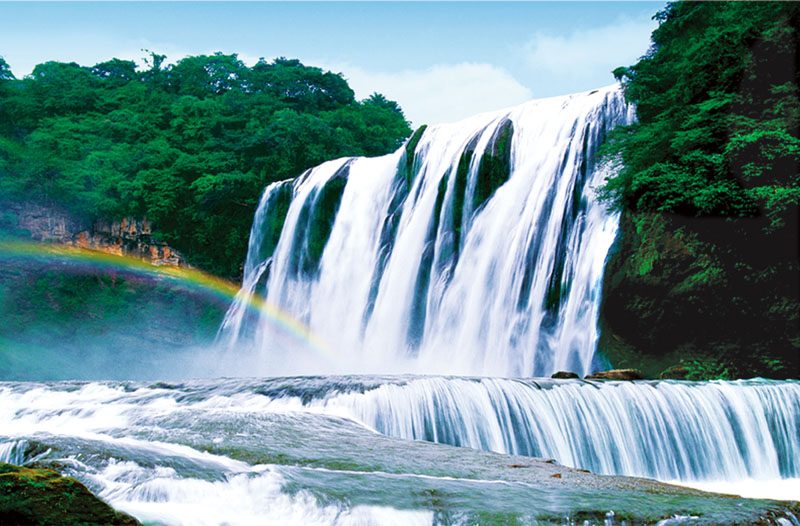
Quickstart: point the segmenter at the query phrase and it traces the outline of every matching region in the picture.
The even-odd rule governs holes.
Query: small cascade
[[[608,173],[597,161],[597,149],[610,128],[633,121],[633,112],[616,86],[587,93],[534,101],[508,110],[482,115],[454,124],[419,129],[401,150],[383,157],[341,159],[321,164],[293,180],[273,184],[266,189],[254,219],[240,297],[227,314],[218,338],[230,348],[257,350],[274,373],[309,373],[302,356],[289,356],[277,338],[268,313],[254,319],[246,317],[245,307],[252,293],[266,297],[268,304],[302,321],[332,349],[341,372],[413,372],[515,376],[543,376],[563,368],[586,374],[592,369],[597,338],[596,326],[603,263],[616,233],[617,220],[594,195]]]
[[[600,474],[639,476],[763,498],[797,499],[800,494],[800,382],[763,380],[696,382],[668,381],[601,381],[410,376],[309,376],[301,377],[218,379],[169,384],[103,383],[21,384],[0,386],[0,462],[26,464],[49,458],[66,458],[78,473],[87,471],[75,462],[89,463],[99,470],[111,458],[125,459],[144,467],[160,464],[191,475],[202,473],[211,480],[226,481],[226,474],[253,473],[247,459],[262,461],[288,454],[307,460],[363,455],[367,466],[375,448],[389,445],[387,470],[400,450],[414,451],[420,440],[500,453],[555,459],[558,463]],[[176,479],[175,473],[151,473],[148,467],[144,482],[150,477]],[[99,479],[96,490],[104,492],[120,485]],[[419,459],[419,464],[432,469],[431,460]],[[432,448],[438,454],[449,455],[447,448]],[[209,452],[233,454],[231,458]],[[113,476],[120,466],[110,466]],[[374,431],[391,438],[382,440]],[[508,457],[509,464],[520,457]]]
[[[27,461],[29,461],[29,457],[26,453],[27,442],[23,440],[18,441],[4,442],[0,442],[0,462],[13,464],[17,465],[21,465]]]

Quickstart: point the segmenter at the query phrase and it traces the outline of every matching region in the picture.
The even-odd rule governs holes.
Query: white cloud
[[[635,63],[648,50],[650,34],[657,24],[654,20],[631,20],[621,19],[617,24],[573,32],[567,35],[555,35],[544,32],[536,33],[524,47],[525,58],[528,65],[542,82],[559,85],[566,84],[577,86],[581,89],[591,89],[614,82],[610,72],[617,67]]]
[[[423,124],[435,124],[456,121],[482,112],[494,110],[522,103],[532,98],[532,92],[503,69],[490,64],[465,62],[458,64],[437,65],[421,70],[408,70],[397,72],[371,72],[356,66],[348,65],[322,65],[326,69],[343,73],[359,99],[366,98],[374,92],[378,92],[399,103],[408,119],[416,126]]]

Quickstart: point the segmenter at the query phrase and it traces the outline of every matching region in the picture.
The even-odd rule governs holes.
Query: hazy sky
[[[235,53],[250,66],[260,57],[271,59],[280,56],[299,59],[304,63],[343,73],[360,99],[376,91],[399,102],[414,125],[454,121],[479,112],[498,109],[536,98],[588,90],[614,83],[612,68],[633,63],[648,50],[650,32],[657,26],[650,17],[663,7],[665,2],[508,2],[444,2],[378,3],[300,2],[274,3],[250,2],[83,2],[0,2],[0,54],[10,65],[17,78],[29,74],[36,64],[49,60],[74,61],[86,66],[115,57],[141,61],[146,49],[167,55],[170,62],[192,54]]]

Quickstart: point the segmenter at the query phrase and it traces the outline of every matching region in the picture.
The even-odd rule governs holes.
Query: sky
[[[360,100],[377,91],[398,102],[413,125],[453,122],[477,113],[505,108],[532,99],[591,90],[614,83],[611,69],[635,63],[648,50],[650,34],[657,24],[651,17],[665,6],[662,2],[99,2],[0,2],[0,53],[18,78],[30,73],[35,65],[49,60],[76,62],[87,67],[114,57],[135,60],[141,64],[148,50],[166,55],[169,63],[186,56],[216,52],[235,53],[249,66],[262,57],[269,60],[282,56],[343,74]]]

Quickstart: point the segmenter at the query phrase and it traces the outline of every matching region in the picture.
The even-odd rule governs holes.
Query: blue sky
[[[664,2],[409,2],[296,2],[276,3],[254,2],[86,2],[0,2],[0,52],[19,78],[29,73],[36,64],[49,60],[74,61],[87,66],[114,57],[140,60],[147,49],[167,55],[170,62],[187,55],[216,52],[237,53],[248,65],[260,58],[284,56],[344,74],[360,99],[378,91],[399,102],[414,125],[453,121],[478,113],[517,104],[530,99],[582,91],[612,84],[612,68],[633,63],[648,49],[650,32],[657,26],[651,17],[664,6]]]

